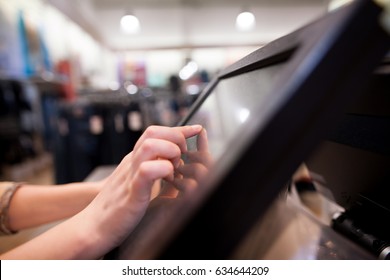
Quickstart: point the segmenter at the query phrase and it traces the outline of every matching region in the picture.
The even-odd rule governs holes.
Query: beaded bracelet
[[[9,235],[17,233],[17,231],[13,231],[13,230],[9,228],[9,217],[8,213],[10,205],[11,200],[15,193],[22,184],[18,183],[10,183],[10,186],[5,190],[0,199],[0,235]]]

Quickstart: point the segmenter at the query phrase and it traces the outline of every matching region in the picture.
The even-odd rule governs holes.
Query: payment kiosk
[[[320,178],[322,171],[334,163],[324,160],[328,152],[318,150],[324,140],[335,132],[345,116],[345,110],[353,101],[358,99],[367,87],[374,71],[384,58],[390,46],[390,36],[381,23],[381,18],[386,16],[384,10],[373,1],[361,0],[332,12],[302,28],[262,47],[219,73],[202,93],[180,125],[201,124],[205,129],[200,135],[188,140],[189,152],[182,157],[190,172],[185,175],[192,187],[180,192],[177,198],[154,201],[144,219],[124,243],[107,255],[106,259],[218,259],[241,258],[350,258],[376,258],[373,254],[329,226],[318,225],[320,240],[324,242],[332,241],[333,247],[326,253],[318,251],[307,254],[283,254],[283,245],[278,250],[278,254],[268,255],[269,248],[261,247],[262,243],[272,244],[272,240],[286,230],[286,226],[271,226],[272,222],[284,220],[288,225],[292,213],[300,213],[301,209],[286,204],[291,197],[289,185],[292,174],[305,161]],[[333,176],[330,184],[338,184],[341,179]],[[258,248],[257,253],[245,254],[249,248]],[[340,252],[344,250],[349,253],[332,255],[331,250]],[[350,192],[360,192],[349,183]],[[317,224],[315,220],[308,216],[308,223]],[[353,176],[347,172],[339,176]],[[338,199],[331,202],[337,205]]]

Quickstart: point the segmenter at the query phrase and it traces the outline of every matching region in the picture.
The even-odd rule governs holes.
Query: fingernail
[[[196,130],[201,130],[202,128],[202,126],[200,125],[191,125],[192,128]]]

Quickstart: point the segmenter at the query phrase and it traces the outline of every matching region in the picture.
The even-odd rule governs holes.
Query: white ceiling
[[[213,47],[261,45],[290,32],[325,13],[328,5],[329,0],[47,0],[61,10],[99,41],[113,50],[130,50]],[[245,7],[249,8],[256,16],[256,28],[249,32],[239,32],[235,30],[234,22],[236,15]],[[122,33],[119,28],[119,18],[129,10],[137,16],[141,23],[141,33],[134,35],[127,35]]]

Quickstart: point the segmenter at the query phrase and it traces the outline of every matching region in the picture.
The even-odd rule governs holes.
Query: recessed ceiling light
[[[240,31],[246,31],[251,30],[255,27],[256,21],[254,14],[250,12],[246,11],[244,11],[239,14],[236,19],[236,28]]]

